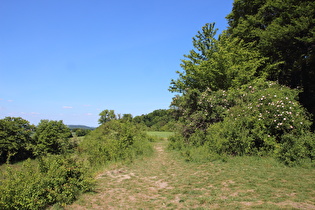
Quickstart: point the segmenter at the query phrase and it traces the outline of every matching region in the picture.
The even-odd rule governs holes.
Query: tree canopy
[[[99,124],[103,124],[110,121],[115,119],[117,118],[115,114],[114,110],[110,110],[106,109],[107,110],[103,110],[99,115],[100,117],[98,121],[99,121]]]
[[[269,58],[270,62],[275,63],[281,63],[276,71],[272,71],[268,73],[268,79],[277,81],[292,88],[302,88],[303,90],[300,95],[300,100],[306,107],[310,111],[315,115],[315,21],[315,1],[311,0],[242,0],[235,0],[232,11],[227,17],[229,24],[228,33],[233,37],[241,38],[246,43],[252,43],[255,49],[264,56]]]
[[[251,45],[245,43],[241,39],[232,37],[225,33],[216,38],[216,31],[214,23],[210,24],[209,23],[202,27],[202,31],[198,31],[198,34],[193,39],[193,45],[195,49],[191,50],[189,54],[183,56],[188,59],[182,60],[181,68],[185,71],[181,72],[177,72],[179,75],[179,79],[171,81],[170,91],[175,92],[184,93],[191,89],[197,89],[201,91],[204,91],[209,88],[214,91],[222,89],[226,90],[233,87],[233,88],[238,87],[252,80],[258,76],[264,76],[264,72],[269,71],[275,67],[265,62],[269,59],[262,57],[260,53],[253,49]]]
[[[34,144],[33,148],[35,156],[36,155],[44,155],[49,153],[52,154],[61,154],[66,152],[70,145],[69,139],[72,135],[70,129],[65,125],[64,125],[62,121],[45,120],[41,120],[36,129],[36,131],[33,138],[34,138]]]
[[[8,162],[12,158],[19,159],[23,159],[28,158],[30,154],[29,147],[32,141],[31,136],[36,126],[31,125],[28,121],[19,117],[7,117],[0,120],[0,162],[5,162],[8,158]]]

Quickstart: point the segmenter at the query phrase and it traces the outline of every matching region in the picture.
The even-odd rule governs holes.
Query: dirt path
[[[290,187],[286,187],[284,182],[283,189],[279,189],[279,186],[274,186],[274,182],[281,182],[276,180],[267,183],[265,177],[258,177],[256,167],[246,168],[247,171],[242,171],[242,168],[236,164],[214,164],[210,163],[200,164],[186,163],[182,158],[178,158],[175,153],[166,151],[167,141],[154,143],[155,153],[152,157],[146,158],[142,160],[138,160],[127,166],[113,168],[102,173],[97,176],[97,186],[96,193],[85,194],[77,201],[73,204],[65,208],[68,209],[162,209],[166,208],[171,209],[191,209],[195,208],[210,209],[232,209],[239,208],[244,209],[259,208],[280,208],[315,209],[314,199],[306,200],[303,203],[297,196],[307,194],[303,188],[299,191],[289,194]],[[265,173],[269,173],[268,177],[273,176],[267,167]],[[312,183],[312,176],[308,182]],[[311,185],[309,191],[313,189]]]
[[[165,152],[166,141],[155,143],[154,147],[156,152],[154,156],[145,160],[141,160],[128,166],[107,171],[97,176],[97,179],[99,184],[96,194],[85,195],[78,201],[72,205],[67,207],[67,209],[124,209],[151,208],[176,207],[182,207],[180,196],[175,191],[176,186],[173,182],[180,176],[179,172],[180,165],[177,161],[170,157],[169,158],[170,153]]]

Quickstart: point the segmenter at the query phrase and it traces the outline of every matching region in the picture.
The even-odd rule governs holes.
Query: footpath
[[[96,177],[97,186],[95,192],[82,195],[75,203],[64,208],[76,210],[85,209],[250,209],[254,208],[273,209],[315,209],[315,201],[313,196],[309,196],[315,193],[313,186],[314,174],[304,175],[304,179],[296,179],[296,177],[302,175],[309,170],[301,170],[301,174],[296,174],[290,173],[290,168],[287,174],[283,173],[275,172],[275,168],[264,162],[251,162],[245,163],[229,161],[232,163],[187,163],[175,152],[167,151],[167,140],[153,143],[155,151],[153,156],[137,160],[128,165],[113,166],[100,174]],[[290,182],[300,186],[292,192]],[[278,174],[282,174],[279,178]]]

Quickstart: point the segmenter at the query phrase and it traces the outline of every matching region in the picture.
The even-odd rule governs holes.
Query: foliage
[[[183,135],[182,140],[171,140],[171,148],[186,147],[182,144],[196,147],[206,147],[209,154],[210,153],[237,155],[270,155],[278,158],[287,164],[292,165],[301,160],[307,158],[314,159],[314,142],[313,134],[309,132],[311,124],[308,114],[296,99],[298,95],[299,91],[291,89],[285,86],[281,86],[274,82],[265,82],[261,78],[237,89],[232,89],[228,91],[205,91],[201,93],[196,91],[193,99],[195,104],[191,106],[191,100],[188,100],[186,95],[178,99],[183,101],[177,103],[182,111],[182,115],[181,119],[183,123],[181,133]]]
[[[72,129],[72,133],[73,132],[77,135],[75,136],[81,137],[79,136],[84,136],[91,132],[93,130],[89,129],[79,128],[74,128],[76,129]]]
[[[144,154],[149,153],[152,149],[148,142],[149,137],[144,133],[140,130],[133,124],[129,122],[125,122],[117,120],[113,120],[102,125],[85,137],[79,146],[78,150],[84,156],[86,156],[89,161],[92,165],[100,165],[105,164],[110,161],[125,160],[132,160],[136,156]]]
[[[31,156],[31,152],[29,150],[29,146],[31,142],[31,136],[35,128],[35,127],[28,122],[28,121],[23,119],[19,117],[18,118],[14,117],[7,117],[0,120],[0,161],[1,163],[12,160],[26,159]]]
[[[137,116],[133,118],[133,122],[137,124],[142,124],[146,126],[149,130],[156,131],[173,131],[176,126],[176,121],[173,110],[171,109],[158,109],[150,113],[141,115],[142,116]]]
[[[241,30],[254,30],[248,25],[253,24],[246,14],[250,13],[257,14],[268,7],[258,7],[264,5],[264,1],[256,1],[252,2],[239,0],[234,3],[235,10],[246,15],[238,17],[230,15],[230,24],[234,25],[215,39],[216,31],[213,24],[206,24],[193,39],[193,45],[196,50],[191,50],[181,65],[183,72],[178,72],[179,79],[171,81],[170,91],[182,93],[173,98],[172,106],[181,122],[178,139],[171,138],[170,148],[179,148],[189,161],[193,155],[204,156],[208,159],[217,158],[218,155],[267,155],[274,156],[288,165],[293,165],[306,158],[314,159],[314,135],[310,131],[310,117],[297,100],[300,92],[267,80],[268,79],[276,79],[272,75],[287,75],[283,68],[285,60],[271,58],[269,54],[257,49],[263,44],[262,39],[248,41],[237,34],[238,32],[247,37],[254,33],[246,33]],[[276,34],[268,34],[269,38]],[[270,0],[266,4],[273,4]],[[277,10],[272,12],[277,14]],[[261,34],[266,34],[263,30]],[[272,48],[273,46],[265,45]]]
[[[311,113],[315,114],[315,67],[315,44],[315,2],[312,0],[290,0],[286,1],[278,0],[269,0],[265,1],[259,0],[235,0],[232,11],[227,17],[229,24],[228,33],[232,36],[242,39],[245,43],[249,43],[264,56],[269,58],[270,62],[275,63],[279,62],[282,64],[274,71],[267,72],[268,79],[275,80],[292,88],[302,87],[304,91],[300,93],[300,101]]]
[[[275,65],[270,65],[266,63],[267,59],[261,56],[257,51],[252,49],[251,45],[247,45],[240,39],[229,36],[225,33],[221,34],[217,40],[215,37],[216,33],[216,29],[214,29],[214,24],[206,24],[193,40],[193,45],[197,51],[191,50],[189,55],[183,55],[189,60],[182,60],[181,68],[185,71],[181,72],[177,72],[180,78],[176,80],[172,80],[171,84],[170,91],[174,92],[185,93],[190,90],[198,90],[202,92],[208,89],[212,91],[222,90],[226,90],[230,88],[235,88],[247,83],[258,76],[262,76],[261,71],[262,68],[269,70],[275,68]]]
[[[57,203],[61,205],[69,204],[82,192],[90,191],[93,185],[85,167],[78,161],[68,157],[53,155],[55,156],[47,156],[37,160],[35,163],[27,160],[19,170],[14,170],[8,166],[7,170],[4,172],[3,177],[0,182],[0,209],[42,209],[52,204]]]
[[[134,117],[130,114],[123,114],[122,119],[120,120],[127,122],[131,122],[133,118]]]
[[[106,110],[108,109],[104,110],[99,114],[100,118],[98,121],[99,121],[99,124],[103,124],[112,120],[118,119],[117,118],[115,114],[114,110]]]
[[[68,138],[72,136],[70,129],[65,125],[64,125],[62,121],[57,121],[41,120],[36,129],[36,131],[33,138],[33,151],[35,155],[56,154],[61,154],[67,152],[71,147],[71,145]]]

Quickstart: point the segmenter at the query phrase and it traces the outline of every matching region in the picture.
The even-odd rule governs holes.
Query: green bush
[[[26,161],[20,169],[14,169],[8,166],[7,170],[3,174],[0,183],[0,209],[42,209],[50,205],[57,203],[63,205],[71,203],[80,193],[91,190],[92,183],[85,167],[76,160],[62,156],[58,156],[47,156],[37,160],[38,161]]]
[[[283,86],[279,85],[275,82],[256,80],[238,89],[232,89],[228,91],[215,91],[217,92],[206,91],[202,93],[195,93],[196,97],[192,97],[195,101],[193,110],[186,109],[183,127],[182,132],[183,140],[178,141],[185,142],[187,147],[207,147],[209,152],[223,155],[263,155],[274,156],[286,164],[293,165],[306,158],[314,159],[314,149],[315,141],[314,136],[310,131],[311,122],[305,109],[301,106],[297,100],[299,91]],[[171,141],[171,145],[176,145],[175,143]]]
[[[69,139],[72,135],[70,129],[65,125],[64,125],[62,121],[57,121],[41,120],[39,124],[36,129],[36,131],[33,138],[33,151],[35,155],[56,154],[62,154],[68,152],[71,148],[72,147],[70,143]]]
[[[30,151],[30,147],[32,140],[31,136],[36,126],[31,125],[28,121],[23,119],[19,117],[7,117],[0,120],[0,163],[4,163],[4,162],[12,160],[14,161],[26,159],[32,156],[32,152]]]
[[[146,133],[138,129],[135,125],[130,122],[124,122],[116,120],[112,120],[103,124],[95,130],[88,134],[80,144],[78,148],[79,152],[85,156],[86,156],[89,161],[92,165],[101,165],[107,163],[108,161],[125,160],[132,160],[135,156],[153,152],[148,140],[151,137],[147,137]]]

